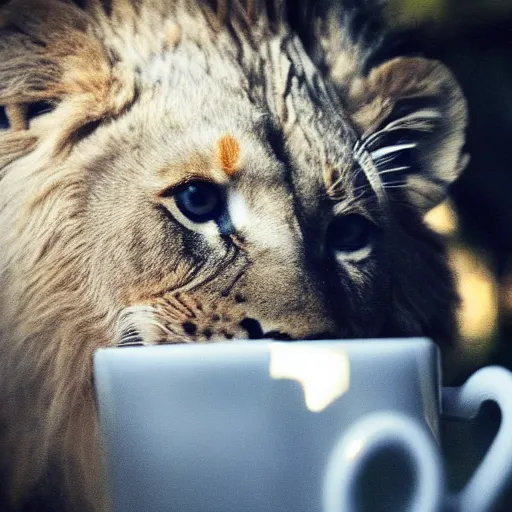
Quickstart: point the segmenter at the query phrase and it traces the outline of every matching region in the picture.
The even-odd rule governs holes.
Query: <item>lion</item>
[[[3,510],[41,510],[51,502],[57,511],[109,509],[93,389],[92,357],[97,348],[168,343],[206,343],[235,339],[275,339],[282,340],[427,336],[447,348],[457,335],[454,313],[458,300],[441,239],[424,225],[423,215],[442,200],[468,161],[463,148],[467,118],[464,97],[453,76],[441,63],[406,53],[377,22],[377,7],[365,2],[318,1],[94,0],[11,0],[0,9],[0,341],[3,360],[0,375],[0,434]]]

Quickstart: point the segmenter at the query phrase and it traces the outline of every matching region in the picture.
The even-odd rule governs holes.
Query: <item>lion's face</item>
[[[237,106],[224,102],[222,112],[207,116],[208,105],[190,106],[191,116],[182,125],[168,120],[178,118],[176,101],[167,100],[164,88],[134,105],[125,116],[83,142],[79,151],[90,155],[86,204],[87,238],[94,241],[92,261],[96,279],[101,280],[122,311],[116,334],[116,343],[156,343],[268,337],[291,338],[377,335],[382,324],[382,313],[391,299],[385,291],[390,277],[380,270],[385,264],[386,228],[363,202],[340,208],[340,202],[329,197],[322,170],[303,169],[281,154],[267,121],[247,101],[245,115],[236,118]],[[344,162],[353,138],[349,132],[330,152]],[[306,151],[315,157],[320,148],[312,143]],[[201,127],[192,121],[203,113]],[[382,305],[374,299],[378,292]],[[373,310],[371,322],[366,317]]]
[[[367,149],[382,166],[377,172],[383,183],[374,191],[358,153],[357,132],[342,106],[333,111],[333,100],[311,89],[290,92],[287,101],[297,101],[301,116],[289,124],[276,112],[242,93],[236,99],[214,89],[204,96],[204,83],[186,78],[187,70],[182,68],[182,88],[172,95],[166,82],[141,93],[126,113],[98,129],[74,148],[81,156],[86,182],[84,228],[87,239],[93,242],[89,263],[104,294],[111,295],[118,318],[110,341],[120,345],[169,343],[254,338],[293,339],[418,334],[432,334],[423,312],[402,310],[398,300],[416,302],[432,285],[427,279],[437,279],[440,286],[448,288],[449,278],[440,264],[440,247],[421,223],[422,210],[410,200],[407,205],[407,175],[418,164],[421,130],[401,130],[396,137],[377,127],[374,146]],[[436,122],[441,113],[433,106],[404,101],[399,105],[406,122]],[[435,297],[437,312],[429,303],[425,314],[437,318],[451,315],[452,294],[442,299]],[[398,297],[407,279],[406,289],[418,288],[410,297]]]
[[[88,297],[88,308],[109,321],[103,343],[123,345],[207,341],[241,338],[269,338],[288,339],[427,334],[449,338],[454,299],[439,243],[422,224],[421,216],[445,195],[446,187],[460,169],[465,116],[464,103],[454,80],[441,65],[417,58],[398,58],[386,61],[365,74],[353,63],[340,75],[340,63],[327,51],[318,63],[332,72],[321,74],[292,32],[266,33],[259,47],[243,40],[244,29],[234,23],[239,40],[213,25],[206,11],[177,11],[162,25],[166,30],[152,34],[154,6],[138,14],[121,8],[117,33],[109,32],[114,19],[96,10],[91,18],[67,6],[61,18],[50,17],[46,11],[11,9],[10,15],[18,25],[31,18],[29,33],[52,27],[33,73],[53,78],[47,92],[41,86],[42,77],[27,77],[21,104],[48,94],[55,109],[24,121],[25,107],[6,109],[11,125],[4,138],[24,137],[36,145],[4,166],[7,185],[15,173],[30,175],[32,194],[18,192],[24,216],[38,219],[60,200],[64,217],[34,233],[33,223],[20,228],[40,238],[42,230],[47,236],[43,256],[31,262],[42,271],[64,251],[63,268],[53,290],[48,278],[44,292],[65,299],[70,283],[82,275],[80,306]],[[141,33],[139,40],[129,31],[131,21]],[[22,35],[10,42],[30,46]],[[69,239],[74,243],[58,245],[50,241]],[[69,294],[67,308],[72,309],[75,298]]]

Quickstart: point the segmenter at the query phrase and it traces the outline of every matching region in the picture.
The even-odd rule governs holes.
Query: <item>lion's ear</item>
[[[345,89],[345,99],[355,125],[361,137],[361,147],[371,158],[386,189],[390,192],[395,188],[402,188],[410,199],[422,212],[426,212],[444,198],[451,183],[456,179],[467,163],[468,158],[463,152],[467,114],[464,97],[456,81],[449,71],[439,62],[417,57],[397,57],[372,69],[367,77],[353,80]]]
[[[371,156],[390,195],[395,188],[406,191],[410,200],[422,211],[430,209],[444,197],[448,187],[458,176],[468,159],[462,152],[467,116],[465,100],[459,87],[451,73],[439,62],[418,57],[417,49],[407,34],[390,32],[379,15],[389,2],[385,0],[342,0],[335,2],[331,0],[297,0],[302,17],[292,18],[313,61],[334,86],[351,115],[364,145]]]
[[[82,9],[64,0],[12,0],[0,8],[0,106],[4,107],[8,118],[14,128],[23,128],[22,114],[42,113],[41,108],[48,108],[64,102],[66,114],[56,125],[60,125],[61,132],[71,134],[86,124],[119,113],[133,99],[134,91],[133,82],[124,79],[123,71],[110,60],[101,40],[94,36],[94,20]]]

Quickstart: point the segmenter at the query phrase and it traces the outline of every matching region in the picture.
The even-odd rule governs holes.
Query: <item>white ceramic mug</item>
[[[445,493],[442,461],[436,445],[415,419],[391,410],[370,413],[360,419],[341,435],[327,466],[324,483],[324,512],[349,512],[357,510],[356,490],[360,476],[366,464],[382,450],[399,449],[407,454],[414,469],[415,488],[406,509],[416,512],[432,512],[440,510],[455,510],[463,512],[481,512],[490,511],[512,474],[512,373],[500,367],[486,367],[475,373],[461,388],[442,388],[442,418],[474,419],[484,401],[493,400],[501,407],[502,419],[498,433],[482,462],[462,491],[454,496]]]
[[[494,502],[512,472],[512,376],[500,367],[480,370],[461,388],[441,388],[439,349],[427,339],[398,339],[394,340],[341,340],[292,342],[252,341],[227,343],[103,349],[95,355],[95,383],[109,471],[113,510],[120,512],[348,512],[360,509],[356,496],[363,487],[365,464],[386,450],[404,454],[409,463],[405,478],[394,479],[388,489],[369,482],[364,493],[383,504],[390,496],[389,489],[396,485],[386,510],[432,512],[447,505],[470,512],[485,512]],[[471,418],[485,400],[497,400],[503,412],[500,431],[479,469],[460,495],[447,497],[440,457],[440,422],[443,417]],[[380,457],[376,476],[393,471],[393,458]]]

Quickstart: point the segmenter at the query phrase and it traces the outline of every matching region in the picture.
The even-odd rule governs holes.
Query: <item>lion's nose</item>
[[[265,332],[262,327],[261,323],[257,319],[247,317],[240,322],[240,326],[247,332],[249,339],[270,339],[286,341],[292,340],[292,337],[288,333],[277,330],[273,330]]]
[[[240,322],[240,326],[247,332],[249,339],[262,339],[264,335],[263,330],[259,321],[253,318],[245,318]]]
[[[256,319],[247,317],[240,322],[240,326],[248,333],[248,339],[270,339],[282,341],[291,341],[300,338],[295,338],[288,333],[281,330],[274,330],[264,331],[260,322]],[[310,340],[319,340],[332,339],[337,338],[335,334],[328,331],[324,331],[306,335],[299,339]]]

